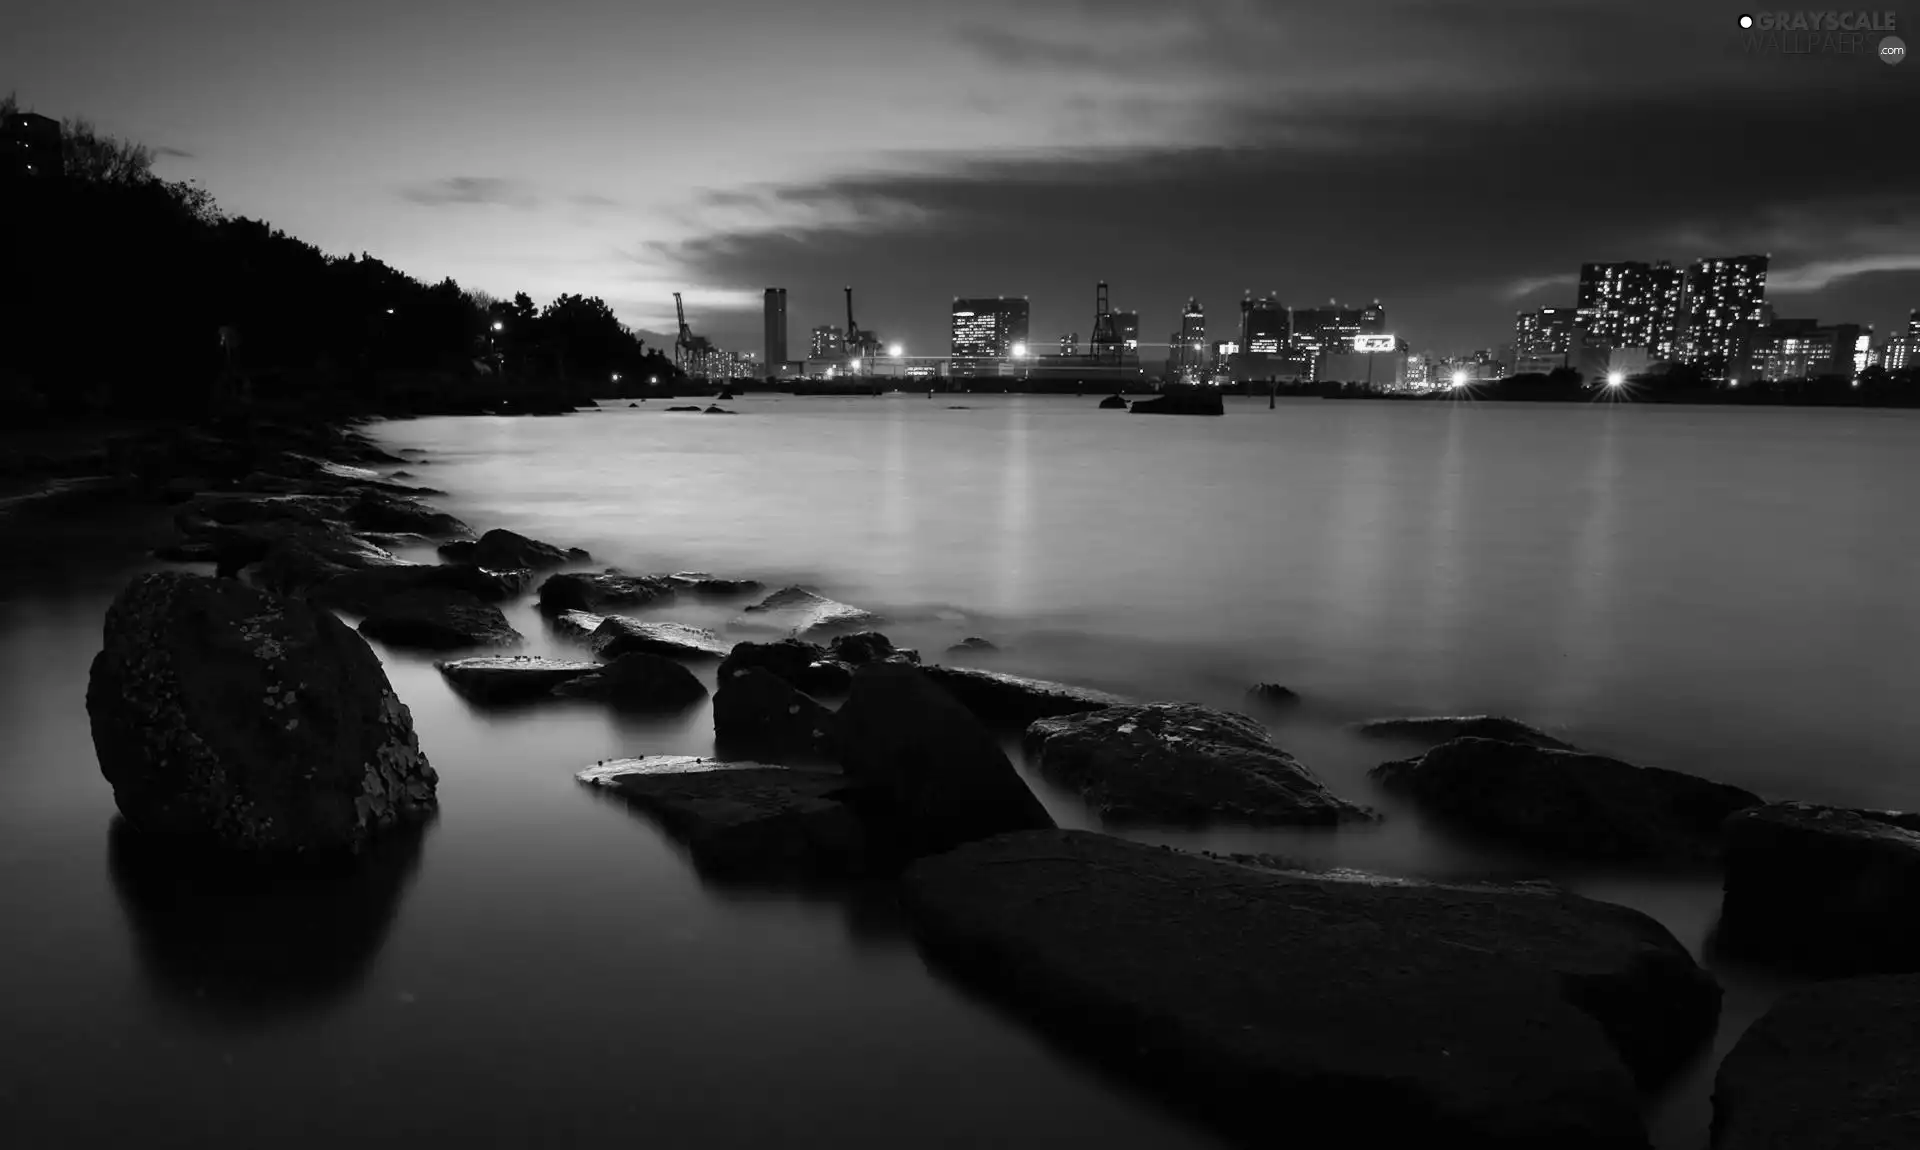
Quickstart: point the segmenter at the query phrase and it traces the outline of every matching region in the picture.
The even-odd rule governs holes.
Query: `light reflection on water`
[[[1713,881],[1588,872],[1457,841],[1370,788],[1365,771],[1399,750],[1355,741],[1341,725],[1383,712],[1485,710],[1518,715],[1594,749],[1794,796],[1875,806],[1920,806],[1920,786],[1906,766],[1920,723],[1910,708],[1920,528],[1901,505],[1918,476],[1908,413],[1711,411],[1236,402],[1225,420],[1141,420],[1076,401],[967,396],[968,410],[907,396],[851,400],[742,397],[731,419],[665,415],[656,405],[553,420],[433,419],[388,425],[386,440],[432,452],[414,471],[475,525],[513,527],[629,567],[800,581],[890,616],[889,635],[928,654],[975,633],[1006,648],[965,662],[1232,708],[1253,680],[1286,682],[1308,699],[1274,733],[1339,792],[1388,811],[1377,829],[1140,833],[1154,841],[1444,877],[1544,875],[1655,915],[1700,954],[1718,901]],[[108,872],[110,795],[94,763],[81,700],[103,608],[125,574],[96,572],[16,593],[0,621],[0,912],[32,927],[5,955],[15,1042],[0,1061],[0,1102],[47,1146],[137,1135],[164,1145],[294,1145],[458,1137],[483,1144],[599,1140],[634,1132],[719,1146],[776,1138],[889,1146],[916,1112],[948,1116],[929,1145],[1204,1144],[927,976],[880,902],[790,899],[710,887],[645,824],[572,782],[572,771],[601,757],[710,750],[710,707],[644,720],[577,705],[483,714],[451,695],[425,658],[381,652],[442,779],[443,812],[398,880],[336,920],[368,936],[332,960],[346,978],[290,980],[321,1003],[296,1014],[224,1009],[276,991],[257,965],[208,963],[179,896]],[[1705,1115],[1706,1064],[1656,1109],[1662,1146],[1698,1145]],[[1730,990],[1722,1051],[1776,989],[1765,977],[1716,966]],[[680,604],[648,614],[724,629],[738,604]],[[509,610],[534,652],[568,653],[525,602]],[[1079,801],[1032,780],[1063,825],[1088,825]],[[956,1081],[1001,1100],[1001,1111],[953,1106]]]

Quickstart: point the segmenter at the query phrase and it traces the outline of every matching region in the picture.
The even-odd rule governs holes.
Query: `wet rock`
[[[704,410],[696,405],[691,406],[685,405],[681,406],[671,406],[666,409],[669,412],[687,412],[698,413]]]
[[[829,659],[826,648],[795,638],[789,638],[769,643],[742,642],[734,645],[718,669],[719,680],[722,684],[747,667],[760,667],[803,692],[818,695],[843,695],[851,686],[851,668]]]
[[[1224,414],[1224,403],[1219,390],[1214,388],[1168,388],[1157,396],[1133,402],[1130,409],[1134,414],[1167,414],[1220,416]]]
[[[524,638],[511,626],[498,608],[460,590],[422,589],[381,599],[358,625],[362,634],[393,647],[431,651],[447,651],[471,648],[517,646]]]
[[[594,673],[566,681],[553,689],[557,697],[600,701],[624,710],[641,711],[674,711],[693,706],[708,696],[707,688],[686,667],[666,657],[643,651],[633,651],[615,658]]]
[[[746,667],[721,676],[713,702],[716,748],[730,757],[740,754],[809,760],[830,759],[834,745],[835,716],[813,698],[761,667]]]
[[[1459,738],[1487,739],[1557,750],[1578,750],[1572,746],[1536,728],[1509,718],[1480,715],[1467,716],[1395,718],[1369,721],[1356,725],[1353,730],[1364,737],[1424,743],[1432,747]]]
[[[605,788],[654,819],[666,833],[687,847],[696,867],[707,877],[737,880],[797,880],[854,877],[870,869],[870,853],[861,823],[853,810],[835,798],[848,784],[842,776],[750,762],[719,763],[714,760],[673,756],[608,761],[578,773],[581,782]]]
[[[590,635],[589,645],[600,658],[613,659],[630,653],[641,652],[689,660],[724,659],[732,648],[711,631],[672,622],[648,622],[615,615],[600,620]]]
[[[547,616],[549,626],[557,633],[565,637],[586,642],[605,620],[606,617],[586,611],[565,611],[554,615]]]
[[[1005,835],[920,861],[904,877],[901,900],[924,951],[947,971],[1033,1018],[1122,1073],[1158,1088],[1216,1127],[1254,1145],[1274,1140],[1276,1116],[1284,1116],[1287,1141],[1306,1145],[1645,1149],[1637,1084],[1664,1080],[1710,1036],[1718,1016],[1719,988],[1662,926],[1641,913],[1538,886],[1446,886],[1360,875],[1293,875],[1251,868],[1080,831]]]
[[[1098,404],[1099,409],[1114,410],[1127,410],[1129,401],[1117,394],[1104,399]]]
[[[1025,726],[1039,719],[1086,712],[1127,703],[1125,699],[1106,692],[984,670],[931,666],[924,669],[929,678],[952,695],[983,721],[996,724]]]
[[[531,571],[496,571],[463,563],[451,564],[397,564],[341,573],[307,590],[307,594],[333,608],[353,614],[368,615],[380,610],[382,605],[395,598],[430,593],[459,593],[487,603],[501,602],[527,592],[531,584]]]
[[[602,573],[575,572],[551,575],[541,585],[539,591],[541,611],[553,614],[573,610],[601,613],[613,608],[641,606],[673,598],[674,589],[668,581],[654,577],[637,577],[610,571]]]
[[[436,775],[419,749],[408,710],[393,694],[379,660],[365,642],[325,609],[223,580],[170,572],[140,576],[115,599],[106,616],[104,648],[92,664],[86,703],[99,760],[122,814],[143,833],[195,838],[243,851],[296,852],[356,849],[381,830],[428,816],[435,806]]]
[[[436,550],[439,557],[448,562],[473,563],[477,552],[477,541],[469,540],[456,540],[439,545]]]
[[[494,705],[525,701],[550,696],[555,688],[568,681],[599,672],[604,667],[601,663],[556,660],[532,656],[482,656],[437,663],[437,667],[456,692],[473,702]]]
[[[763,590],[763,584],[756,580],[719,578],[705,572],[678,572],[667,577],[672,584],[681,591],[705,597],[729,597],[757,593]]]
[[[1920,1144],[1920,1073],[1916,1073],[1913,1039],[1920,1031],[1920,975],[1833,980],[1789,992],[1745,1032],[1719,1068],[1714,1087],[1714,1150],[1907,1150]]]
[[[469,527],[458,518],[431,508],[417,499],[364,490],[346,509],[345,521],[356,530],[409,533],[437,537],[472,534]],[[521,564],[506,564],[503,566],[525,566]]]
[[[914,665],[920,663],[917,651],[897,649],[885,635],[877,631],[863,631],[834,637],[827,645],[829,658],[853,668],[872,662],[882,662],[890,659]]]
[[[704,413],[711,414],[732,415],[738,413],[715,405],[711,405],[704,410]]]
[[[1382,764],[1369,774],[1385,788],[1412,798],[1423,810],[1484,835],[1561,854],[1605,860],[1680,863],[1710,861],[1719,855],[1721,825],[1732,812],[1760,804],[1758,796],[1742,789],[1674,771],[1637,766],[1606,757],[1481,738],[1460,738],[1437,746],[1418,759]]]
[[[1191,824],[1216,820],[1269,825],[1329,825],[1378,817],[1366,809],[1335,797],[1311,771],[1273,744],[1263,726],[1241,715],[1180,703],[1117,706],[1087,713],[1036,720],[1028,729],[1023,742],[1044,777],[1080,792],[1103,818],[1119,822]]]
[[[152,550],[152,554],[154,558],[172,562],[198,562],[211,563],[217,560],[219,551],[209,542],[185,542],[160,546]]]
[[[488,568],[540,570],[590,560],[588,552],[578,548],[562,548],[502,529],[487,531],[475,544],[471,561]]]
[[[736,626],[776,628],[800,636],[869,627],[883,621],[873,613],[823,597],[803,587],[789,586],[771,594],[759,603],[744,608],[747,614],[735,622]]]
[[[977,637],[968,637],[947,648],[947,653],[991,652],[999,649],[995,644],[985,638]]]
[[[1738,954],[1824,975],[1920,971],[1920,813],[1863,811],[1801,803],[1776,803],[1744,810],[1727,820],[1724,829],[1724,878],[1722,912],[1715,943]]]
[[[840,764],[850,779],[881,796],[909,852],[916,855],[945,849],[972,840],[1009,831],[1050,828],[1054,822],[1007,759],[998,742],[966,709],[915,667],[883,662],[870,664],[855,671],[851,694],[834,717]]]
[[[1288,710],[1298,706],[1301,701],[1300,696],[1292,690],[1282,685],[1271,683],[1258,683],[1248,689],[1246,699],[1249,705],[1265,710],[1273,711]]]

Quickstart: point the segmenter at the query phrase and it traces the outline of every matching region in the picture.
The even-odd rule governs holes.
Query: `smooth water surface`
[[[1777,797],[1920,808],[1915,761],[1920,520],[1904,508],[1920,474],[1913,413],[1608,407],[1231,401],[1225,419],[1145,418],[1093,409],[1094,399],[894,395],[850,400],[743,396],[732,417],[664,413],[661,401],[554,419],[424,419],[377,430],[463,519],[592,549],[598,563],[798,582],[889,616],[888,635],[934,659],[961,636],[983,635],[1004,649],[963,662],[1087,683],[1133,695],[1235,706],[1251,681],[1285,682],[1309,701],[1274,733],[1338,791],[1389,812],[1377,830],[1141,835],[1182,845],[1265,850],[1415,874],[1546,875],[1656,915],[1729,986],[1721,1052],[1779,988],[1708,953],[1716,882],[1585,871],[1459,842],[1372,790],[1364,771],[1399,750],[1356,742],[1340,725],[1379,713],[1494,711],[1530,720],[1595,751],[1722,778]],[[640,722],[579,705],[483,715],[451,695],[424,657],[381,651],[441,778],[442,816],[417,840],[394,843],[355,885],[262,893],[157,875],[112,823],[113,799],[94,761],[82,698],[103,612],[152,523],[99,526],[119,552],[8,580],[0,612],[0,978],[0,1144],[36,1148],[132,1141],[151,1146],[586,1145],[1203,1146],[1209,1141],[928,974],[883,896],[815,900],[711,887],[647,824],[571,780],[596,758],[710,749],[710,711]],[[1662,1147],[1701,1146],[1714,1055],[1651,1107]],[[525,602],[508,612],[536,652],[566,652]],[[725,629],[739,605],[707,604],[647,613]],[[1088,825],[1075,799],[1035,784],[1063,824]]]

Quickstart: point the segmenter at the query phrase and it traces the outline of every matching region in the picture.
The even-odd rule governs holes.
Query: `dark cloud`
[[[157,146],[152,149],[156,157],[183,159],[192,159],[196,156],[193,152],[169,146]]]
[[[487,177],[457,176],[429,181],[401,189],[399,195],[407,201],[424,206],[497,205],[520,207],[534,207],[541,201],[524,184],[516,180]]]
[[[594,209],[613,208],[622,206],[622,201],[611,197],[592,193],[579,193],[569,197],[569,203],[576,207],[588,209]]]

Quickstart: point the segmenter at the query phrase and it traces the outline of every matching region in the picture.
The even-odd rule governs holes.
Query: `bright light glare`
[[[1607,384],[1611,387],[1619,387],[1623,385],[1625,381],[1625,376],[1623,372],[1617,371],[1612,371],[1607,376]]]
[[[1027,345],[1023,342],[1013,344],[1012,353],[1015,358],[1025,358],[1028,353]]]
[[[895,343],[889,346],[888,352],[890,356],[898,358],[904,355],[904,348],[900,343]]]
[[[503,330],[504,324],[500,321],[494,321],[492,324],[492,330],[497,331]]]
[[[1463,387],[1467,381],[1467,373],[1464,371],[1455,371],[1451,378],[1451,386],[1455,388]]]

